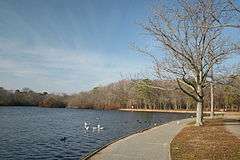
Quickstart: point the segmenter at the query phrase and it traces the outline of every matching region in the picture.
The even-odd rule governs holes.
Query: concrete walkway
[[[230,118],[236,120],[234,121],[231,122],[231,121],[223,123],[225,124],[225,128],[234,135],[239,138],[240,138],[240,116],[238,115],[237,115],[233,117],[228,117],[228,119]]]
[[[159,126],[140,133],[135,134],[120,140],[108,146],[91,157],[88,159],[93,160],[169,160],[170,158],[170,142],[185,125],[193,120],[191,117],[190,119],[186,119],[178,121],[175,121]]]

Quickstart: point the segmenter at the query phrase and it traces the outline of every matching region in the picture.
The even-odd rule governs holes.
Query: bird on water
[[[89,130],[90,127],[88,123],[86,122],[85,121],[84,126],[85,130]]]
[[[63,137],[59,140],[65,142],[67,138],[65,137]]]

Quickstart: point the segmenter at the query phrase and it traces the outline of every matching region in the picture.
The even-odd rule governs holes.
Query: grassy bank
[[[195,124],[190,124],[183,129],[173,140],[171,143],[171,154],[172,160],[201,160],[205,159],[214,160],[240,160],[240,139],[233,135],[225,129],[224,124],[225,119],[216,119],[214,120],[206,120],[205,125],[200,127],[193,126]],[[234,119],[229,121],[235,121]]]

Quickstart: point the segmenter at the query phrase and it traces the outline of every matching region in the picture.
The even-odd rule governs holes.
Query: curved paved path
[[[191,118],[187,119],[181,120],[175,121],[155,127],[144,132],[135,134],[120,140],[108,146],[91,157],[88,159],[93,160],[169,160],[170,158],[170,142],[185,125],[194,120]]]
[[[235,120],[231,122],[231,121],[223,123],[225,124],[225,128],[234,135],[239,138],[240,138],[240,115],[237,115],[232,117],[227,117],[232,119]]]

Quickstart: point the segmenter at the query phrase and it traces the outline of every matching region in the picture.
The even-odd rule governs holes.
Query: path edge
[[[134,133],[130,133],[126,135],[120,137],[108,143],[97,149],[92,152],[88,153],[88,154],[81,158],[79,159],[82,160],[87,160],[102,150],[106,148],[112,144],[121,140],[128,137],[136,134],[141,133],[148,130],[156,128],[161,126],[168,125],[170,124],[168,123],[173,123],[179,121],[183,121],[192,119],[194,118],[185,118],[183,119],[171,121],[167,123],[161,124],[154,126],[150,127],[140,130],[139,131]],[[170,145],[171,143],[174,138],[170,141],[169,146],[169,157],[171,160]],[[180,131],[178,133],[182,130],[181,128]],[[184,125],[186,125],[185,123]]]

